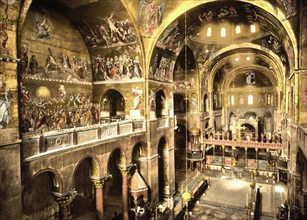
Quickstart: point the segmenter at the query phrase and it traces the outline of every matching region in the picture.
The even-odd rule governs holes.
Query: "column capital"
[[[93,183],[96,189],[97,188],[102,188],[104,184],[104,180],[102,179],[99,180],[95,179],[91,179],[91,180]]]
[[[121,172],[123,176],[127,176],[130,170],[134,165],[135,167],[135,164],[129,164],[127,165],[123,164],[119,164],[118,167]]]
[[[97,188],[103,188],[101,187],[105,184],[104,183],[107,179],[112,178],[112,175],[110,174],[106,174],[106,175],[102,177],[98,176],[91,176],[91,180],[93,183],[96,189]]]
[[[51,193],[54,195],[56,201],[60,206],[64,206],[68,204],[73,198],[77,193],[77,191],[73,190],[68,191],[63,193],[55,192]]]

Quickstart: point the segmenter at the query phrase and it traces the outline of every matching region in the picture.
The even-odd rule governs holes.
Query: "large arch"
[[[100,119],[104,121],[108,119],[124,119],[125,117],[125,99],[124,97],[121,93],[114,89],[110,89],[103,94],[100,101]]]
[[[282,30],[286,33],[289,38],[290,43],[293,49],[293,53],[294,53],[293,57],[294,69],[297,69],[298,65],[298,54],[297,41],[292,26],[286,16],[279,7],[272,7],[269,1],[262,0],[256,1],[242,0],[237,2],[248,3],[254,6],[259,8],[268,14],[270,18],[276,21],[280,26]],[[163,22],[157,30],[154,36],[161,36],[167,27],[173,22],[175,18],[182,16],[191,9],[199,7],[199,6],[215,2],[215,0],[210,0],[205,3],[200,1],[193,2],[193,1],[180,5],[174,10],[168,16],[164,18]],[[148,52],[146,55],[146,60],[151,60],[151,57],[156,44],[159,38],[155,38],[156,40],[151,42],[151,44],[148,44],[146,48]],[[146,63],[146,69],[150,69],[150,63]]]
[[[33,219],[45,219],[50,218],[56,216],[59,210],[58,205],[54,196],[53,197],[53,193],[61,193],[63,188],[63,183],[61,178],[59,174],[55,170],[51,169],[44,169],[33,175],[31,179],[27,183],[24,188],[22,192],[22,214]]]
[[[74,218],[90,213],[95,217],[95,195],[94,186],[92,181],[96,176],[96,178],[100,176],[100,167],[98,159],[95,155],[86,155],[79,161],[75,169],[73,177],[74,185],[77,194],[72,201],[71,206],[71,213]]]

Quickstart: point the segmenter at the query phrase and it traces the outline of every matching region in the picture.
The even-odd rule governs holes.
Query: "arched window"
[[[253,105],[253,95],[249,95],[248,98],[248,105]]]
[[[235,98],[233,94],[231,97],[231,105],[233,106],[235,102]]]
[[[251,23],[250,28],[251,33],[255,33],[256,31],[256,25],[252,24]]]
[[[238,34],[242,33],[241,32],[241,28],[238,24],[235,29],[235,33]]]
[[[267,96],[267,105],[273,105],[273,95],[269,94]]]
[[[223,27],[221,29],[221,37],[226,37],[226,29],[227,28]]]
[[[210,37],[212,36],[212,27],[208,27],[207,30],[207,36]]]

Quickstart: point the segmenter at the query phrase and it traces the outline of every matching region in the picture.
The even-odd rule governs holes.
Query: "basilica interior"
[[[0,0],[0,156],[0,219],[12,220],[67,219],[294,219],[307,219],[307,2],[302,0],[72,0]],[[246,187],[234,191],[239,186]]]

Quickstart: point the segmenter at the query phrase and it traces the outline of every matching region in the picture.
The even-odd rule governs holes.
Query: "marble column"
[[[215,145],[212,145],[213,149],[213,158],[215,161]]]
[[[237,163],[235,156],[236,148],[235,146],[232,146],[232,166],[235,167]]]
[[[104,179],[103,179],[99,177],[92,177],[92,181],[94,185],[95,189],[95,197],[96,215],[96,219],[98,220],[102,220],[103,218],[103,211],[104,213],[103,206],[103,191]]]
[[[248,151],[247,153],[248,148],[246,146],[245,149],[245,161],[244,166],[247,167],[248,165]]]
[[[129,171],[131,167],[132,166],[127,166],[119,165],[119,168],[122,174],[122,192],[123,210],[123,220],[129,220],[129,215],[128,198],[128,177]]]
[[[58,203],[59,209],[59,220],[67,220],[71,219],[69,205],[73,198],[73,197],[76,193],[76,191],[72,190],[73,191],[65,192],[66,193],[53,192],[53,194],[55,197],[56,202]]]
[[[226,146],[222,145],[222,164],[225,164],[225,147]]]
[[[258,169],[258,148],[255,148],[255,169]]]

